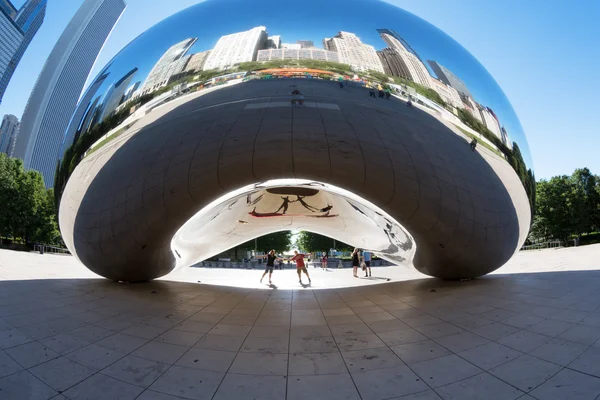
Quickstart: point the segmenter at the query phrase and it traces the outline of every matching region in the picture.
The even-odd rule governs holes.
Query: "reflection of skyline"
[[[430,74],[434,75],[425,60],[435,60],[463,79],[475,99],[482,104],[489,106],[503,123],[506,129],[517,142],[525,141],[520,123],[502,91],[481,65],[467,52],[451,38],[410,14],[393,6],[377,2],[365,7],[362,1],[332,0],[328,6],[336,10],[336,21],[340,21],[340,25],[332,27],[331,13],[315,11],[321,4],[308,0],[303,6],[294,9],[293,19],[281,18],[281,5],[271,0],[266,1],[267,8],[255,8],[235,0],[225,0],[218,2],[208,2],[193,7],[185,13],[173,15],[169,22],[162,22],[122,50],[122,56],[117,57],[114,68],[119,77],[134,66],[139,67],[142,80],[165,50],[174,43],[187,37],[199,37],[189,53],[193,55],[212,49],[220,37],[259,26],[267,26],[269,39],[279,40],[280,47],[297,44],[298,40],[311,41],[321,50],[322,39],[336,34],[339,29],[355,33],[366,45],[372,45],[381,52],[386,48],[377,29],[384,27],[397,32],[410,45],[410,49],[423,60]],[[234,6],[242,12],[238,18],[223,12],[227,5]],[[211,15],[211,26],[197,23],[207,15]],[[529,153],[526,144],[522,147],[529,164]],[[294,52],[301,60],[303,52]],[[355,13],[356,7],[361,9],[360,13]],[[187,72],[201,69],[191,68]],[[319,59],[313,53],[312,59]],[[103,87],[108,88],[109,81]]]

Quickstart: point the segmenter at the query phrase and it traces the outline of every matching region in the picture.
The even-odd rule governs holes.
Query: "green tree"
[[[291,248],[291,243],[292,233],[289,231],[279,231],[256,238],[256,244],[258,252],[267,252],[273,249],[278,253],[282,253],[287,251]],[[237,247],[247,249],[251,248],[254,249],[255,243],[255,239],[253,239]]]
[[[537,185],[536,213],[534,219],[531,232],[531,236],[536,239],[548,239],[552,238],[567,241],[575,229],[575,224],[574,203],[574,185],[569,176],[555,176],[549,180],[541,180]]]
[[[329,252],[333,247],[333,239],[329,237],[308,231],[301,231],[296,240],[296,246],[304,251],[311,252],[316,252],[320,253],[325,252],[329,253]],[[334,250],[348,251],[354,248],[353,247],[345,243],[335,240],[336,249]]]
[[[581,234],[596,231],[600,225],[598,222],[599,218],[600,196],[598,189],[598,181],[588,168],[576,169],[570,178],[573,185],[571,196],[571,204],[573,208],[573,214],[574,234],[581,236]]]

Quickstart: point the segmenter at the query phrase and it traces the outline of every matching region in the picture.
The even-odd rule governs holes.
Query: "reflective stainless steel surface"
[[[429,23],[386,3],[370,0],[307,1],[293,8],[275,0],[209,0],[183,11],[154,26],[125,47],[91,83],[75,113],[65,137],[64,156],[57,172],[55,189],[60,199],[59,223],[67,246],[90,270],[111,279],[131,281],[154,279],[180,266],[185,267],[259,235],[279,230],[302,229],[318,232],[372,251],[391,261],[414,265],[420,272],[446,279],[470,278],[489,273],[504,264],[522,244],[528,232],[535,184],[527,141],[514,110],[492,77],[465,49]]]

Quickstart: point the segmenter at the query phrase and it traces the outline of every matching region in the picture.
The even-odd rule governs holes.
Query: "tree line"
[[[25,171],[22,161],[18,159],[10,158],[4,153],[0,153],[0,242],[17,243],[28,245],[38,243],[57,245],[62,245],[62,240],[57,225],[53,190],[45,187],[41,173],[33,170]]]
[[[600,241],[600,234],[596,234],[600,229],[600,177],[591,173],[588,168],[581,168],[574,171],[570,176],[566,175],[555,176],[549,179],[543,179],[537,182],[536,195],[536,209],[528,239],[528,243],[552,240],[559,240],[565,244],[572,244],[571,239],[578,238],[582,243],[591,243]]]

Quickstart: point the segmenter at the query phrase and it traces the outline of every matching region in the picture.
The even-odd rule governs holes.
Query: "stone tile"
[[[519,351],[527,353],[542,345],[543,345],[553,339],[547,336],[528,331],[529,330],[523,330],[513,334],[500,339],[498,342],[499,343]]]
[[[387,368],[404,365],[402,361],[393,351],[386,347],[385,348],[367,349],[348,352],[343,352],[342,355],[350,372],[366,371],[378,369]]]
[[[79,337],[91,343],[93,343],[106,337],[113,335],[116,332],[93,325],[89,325],[70,331],[68,334]]]
[[[327,324],[331,326],[336,325],[340,325],[359,324],[364,321],[358,316],[356,315],[342,315],[340,316],[336,316],[326,317]]]
[[[502,320],[503,324],[523,329],[527,328],[536,324],[546,319],[541,317],[531,315],[523,314],[519,314]]]
[[[491,320],[483,318],[476,316],[472,316],[468,317],[462,318],[456,320],[452,320],[452,324],[464,329],[468,330],[473,332],[475,329],[483,327],[492,324]]]
[[[414,343],[420,341],[427,340],[427,337],[412,328],[402,329],[394,331],[389,331],[378,333],[379,338],[389,346],[392,346],[410,343]]]
[[[287,398],[289,400],[319,399],[317,398],[336,400],[360,400],[360,397],[350,376],[347,374],[300,376],[292,377],[288,380]]]
[[[489,340],[496,341],[502,338],[514,334],[522,329],[510,326],[495,322],[490,324],[471,330],[472,332]]]
[[[292,327],[290,334],[291,339],[298,338],[311,338],[326,337],[330,337],[332,333],[329,326],[307,326],[305,327],[300,326],[296,327]]]
[[[106,348],[127,354],[135,350],[143,345],[148,342],[148,340],[128,335],[121,333],[120,332],[96,342],[96,344]]]
[[[180,357],[188,351],[189,347],[173,345],[168,343],[155,341],[151,341],[131,353],[134,356],[167,364],[172,364],[177,361]]]
[[[421,316],[415,317],[402,319],[403,322],[408,325],[414,328],[420,327],[428,325],[444,322],[439,319],[430,315],[423,315]]]
[[[209,331],[209,334],[214,335],[230,336],[241,337],[245,338],[248,334],[252,327],[252,326],[231,325],[221,324],[217,324],[213,329]]]
[[[9,329],[0,331],[0,349],[5,349],[13,347],[27,343],[33,340],[19,330],[15,328],[16,329]]]
[[[248,336],[250,337],[267,338],[279,338],[284,337],[287,339],[290,335],[290,331],[289,327],[276,327],[258,326],[254,326],[250,332]]]
[[[488,370],[505,363],[523,354],[522,353],[497,343],[490,343],[461,352],[458,355],[475,365],[485,370]]]
[[[584,373],[598,377],[600,377],[600,348],[594,347],[590,347],[575,359],[573,362],[568,365],[568,368]]]
[[[444,356],[451,354],[451,352],[431,340],[426,340],[418,342],[400,345],[391,347],[395,354],[403,361],[408,364],[411,364]]]
[[[428,389],[428,386],[413,372],[407,366],[399,366],[390,368],[368,371],[356,372],[352,373],[352,377],[360,394],[363,399],[367,399],[380,400],[422,392]]]
[[[158,327],[150,325],[144,324],[139,324],[130,327],[120,332],[127,335],[138,337],[149,340],[151,340],[168,330],[168,328]]]
[[[527,328],[527,330],[536,333],[548,336],[554,337],[564,332],[574,325],[573,323],[561,321],[551,319],[547,319]]]
[[[547,380],[562,369],[560,366],[550,363],[528,355],[523,355],[508,362],[490,370],[488,372],[502,380],[518,388],[523,391],[528,392]]]
[[[444,386],[436,389],[437,393],[445,400],[475,400],[494,399],[513,400],[521,397],[524,393],[517,389],[505,383],[491,375],[486,373],[483,373],[464,380]]]
[[[27,369],[43,363],[55,358],[59,357],[59,354],[37,342],[31,342],[25,344],[7,349],[6,353],[15,360],[23,367]]]
[[[28,370],[34,375],[49,386],[58,391],[63,391],[91,376],[95,371],[74,362],[64,357],[60,357],[39,365]]]
[[[100,370],[105,368],[119,359],[125,356],[125,354],[97,345],[93,344],[67,354],[66,357],[69,359],[94,370]]]
[[[241,337],[217,335],[207,334],[194,345],[195,348],[214,349],[214,350],[231,351],[237,352],[240,348],[246,337]]]
[[[103,375],[104,374],[128,383],[145,388],[150,385],[169,368],[169,365],[129,355],[121,359],[102,371]]]
[[[489,340],[482,337],[466,331],[463,331],[458,333],[451,335],[440,337],[435,339],[435,341],[455,353],[479,346],[490,342]]]
[[[371,322],[367,323],[368,326],[373,332],[378,333],[396,330],[406,329],[410,327],[400,320],[396,319],[392,320],[387,320]]]
[[[240,351],[242,352],[259,353],[288,353],[289,343],[289,339],[287,336],[285,337],[265,338],[249,337],[244,342]]]
[[[566,366],[578,357],[582,353],[584,352],[587,346],[581,344],[575,343],[560,339],[554,338],[546,344],[539,347],[528,353],[536,357],[559,365]]]
[[[374,322],[383,321],[396,320],[396,317],[387,312],[383,311],[384,312],[373,313],[363,314],[359,315],[360,319],[361,319],[365,322]]]
[[[338,347],[341,351],[350,351],[366,349],[386,347],[384,343],[377,335],[373,333],[368,334],[336,337],[336,340]]]
[[[165,394],[150,390],[145,390],[140,396],[135,399],[138,400],[180,400],[183,398]]]
[[[301,375],[315,375],[338,374],[342,374],[348,371],[343,359],[339,352],[334,352],[330,353],[296,354],[290,354],[288,372],[290,376]]]
[[[253,375],[287,375],[288,354],[276,354],[244,353],[238,353],[238,354],[230,368],[230,373],[235,373]]]
[[[69,399],[78,400],[102,400],[106,399],[123,400],[132,400],[137,398],[144,389],[101,374],[95,374],[82,382],[71,388],[64,393]]]
[[[404,396],[394,398],[394,400],[440,400],[440,396],[435,392],[432,390],[428,390],[423,392],[422,392]]]
[[[223,378],[225,373],[202,370],[186,368],[178,366],[173,366],[153,383],[150,389],[158,392],[189,399],[200,400],[211,400]]]
[[[292,337],[290,340],[290,353],[316,353],[337,352],[338,350],[337,344],[332,336],[327,337],[304,338]]]
[[[567,369],[563,370],[535,389],[530,393],[534,398],[541,399],[553,399],[560,400],[565,399],[574,400],[595,399],[600,393],[600,378],[587,375]]]
[[[189,320],[183,322],[174,326],[174,329],[181,331],[204,334],[208,332],[215,327],[214,323],[205,322]]]
[[[218,400],[243,399],[243,398],[254,399],[284,399],[286,396],[286,378],[283,376],[257,376],[234,374],[228,374],[220,385],[213,399]]]
[[[23,369],[24,368],[6,354],[4,351],[0,350],[0,378],[13,374]]]
[[[496,309],[479,314],[479,317],[485,318],[494,321],[500,322],[505,319],[511,317],[518,315],[518,313],[517,312],[504,309],[500,308],[496,308]]]
[[[594,344],[598,340],[600,340],[600,328],[578,324],[571,327],[564,332],[558,335],[557,338],[563,339],[569,341],[586,345],[590,345]]]
[[[192,348],[179,359],[176,363],[176,365],[188,368],[192,368],[201,369],[218,372],[227,372],[237,354],[236,352],[232,352],[197,348]]]
[[[419,332],[431,339],[435,339],[440,337],[458,333],[463,332],[464,330],[456,326],[446,322],[444,322],[437,324],[433,324],[414,328]]]
[[[90,344],[90,343],[76,336],[71,335],[66,333],[63,333],[52,337],[40,340],[40,343],[49,348],[60,354],[65,354],[77,350]]]
[[[334,337],[350,336],[355,335],[367,334],[371,334],[374,332],[364,323],[356,323],[358,324],[334,325],[330,326],[331,332]]]
[[[160,342],[176,345],[190,347],[197,343],[205,334],[177,330],[175,329],[171,329],[153,340]]]
[[[581,321],[591,313],[581,311],[571,310],[565,310],[557,314],[552,315],[550,318],[555,320],[567,322],[572,323],[577,323]]]
[[[325,317],[343,315],[354,315],[355,313],[351,308],[347,307],[341,307],[343,308],[329,309],[325,309],[323,310],[323,314]]]
[[[450,355],[416,363],[410,366],[430,387],[435,388],[459,381],[481,373],[482,370],[455,355]]]
[[[22,400],[26,399],[31,400],[46,400],[52,398],[58,394],[55,390],[45,384],[27,371],[22,371],[0,379],[0,393],[2,393],[2,400]]]

